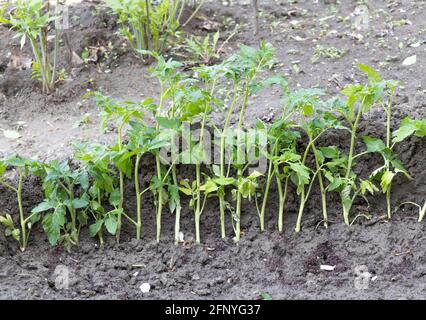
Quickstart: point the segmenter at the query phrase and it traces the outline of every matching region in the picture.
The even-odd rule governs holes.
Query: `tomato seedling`
[[[24,178],[27,178],[30,172],[35,173],[40,170],[40,164],[35,160],[25,158],[17,156],[13,156],[0,162],[0,185],[2,185],[16,194],[18,204],[20,228],[16,228],[11,215],[7,214],[4,216],[0,216],[0,225],[4,225],[6,236],[11,236],[20,243],[20,248],[23,252],[27,248],[30,232],[34,224],[40,220],[38,213],[32,213],[29,215],[25,216],[22,200],[23,184]],[[10,183],[3,177],[8,166],[12,168],[19,174],[18,184],[15,186]]]

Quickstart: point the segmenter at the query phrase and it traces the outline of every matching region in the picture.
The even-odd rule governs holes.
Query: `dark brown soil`
[[[374,216],[369,222],[360,217],[350,229],[343,225],[338,197],[329,194],[330,219],[335,222],[326,230],[318,224],[321,215],[318,194],[314,194],[307,208],[301,234],[293,233],[298,198],[291,193],[287,206],[284,235],[276,233],[277,195],[272,191],[267,214],[267,231],[260,235],[254,204],[247,202],[243,209],[242,225],[244,232],[240,244],[221,240],[219,235],[218,202],[211,200],[202,219],[203,246],[192,244],[194,226],[192,213],[185,206],[182,227],[187,243],[179,246],[173,246],[173,216],[164,213],[162,242],[158,244],[154,241],[155,235],[153,202],[149,194],[144,201],[144,216],[143,239],[138,242],[132,239],[133,232],[128,225],[121,244],[117,245],[110,238],[105,248],[99,248],[96,241],[83,232],[81,247],[69,254],[60,247],[50,248],[40,227],[33,232],[28,250],[21,254],[12,241],[0,235],[0,298],[9,299],[191,299],[256,299],[260,292],[267,292],[275,299],[422,299],[426,292],[426,228],[424,223],[417,223],[417,212],[409,207],[397,211],[390,222],[377,219],[384,214],[384,198],[380,196],[372,201],[368,212]],[[422,1],[370,1],[369,8],[372,18],[369,31],[358,31],[352,28],[352,15],[357,1],[342,1],[339,5],[298,1],[291,6],[288,1],[266,1],[261,1],[261,37],[275,45],[280,63],[275,70],[286,75],[292,87],[309,87],[318,85],[335,94],[343,85],[362,79],[356,70],[356,63],[361,62],[377,67],[384,77],[402,81],[406,87],[400,90],[396,99],[394,127],[407,115],[417,118],[426,118],[426,3]],[[76,140],[107,141],[112,137],[99,134],[97,109],[91,103],[80,98],[89,89],[100,89],[116,98],[139,99],[143,96],[157,96],[157,84],[148,75],[146,67],[123,48],[124,41],[115,34],[117,25],[103,12],[95,11],[95,2],[85,2],[72,9],[73,19],[72,46],[79,55],[86,46],[112,46],[110,57],[69,71],[66,61],[62,62],[69,78],[54,94],[45,96],[30,78],[30,71],[9,69],[7,52],[18,52],[19,39],[12,39],[13,33],[0,26],[0,129],[16,129],[16,121],[25,121],[19,141],[8,141],[0,134],[0,156],[16,153],[28,156],[38,155],[41,159],[68,158],[72,153],[71,142]],[[251,25],[250,7],[234,0],[230,6],[224,6],[218,1],[208,1],[199,18],[193,22],[189,31],[199,34],[215,31],[214,21],[218,22],[224,40],[238,22],[242,29],[225,48],[226,55],[237,49],[239,43],[256,44]],[[393,190],[394,205],[407,201],[423,202],[426,194],[426,141],[413,138],[398,146],[397,153],[415,179],[411,181],[398,179]],[[280,110],[279,93],[271,90],[254,97],[253,101],[258,107],[249,109],[246,122],[249,126],[258,117],[274,117]],[[380,110],[372,110],[359,134],[383,135],[385,118]],[[27,182],[24,203],[25,209],[32,209],[43,197],[39,183],[32,179]],[[314,48],[317,44],[346,50],[341,59],[320,58],[317,63],[312,63]],[[7,190],[0,188],[1,212],[16,214],[15,198]],[[55,288],[57,266],[68,267],[70,279],[69,290]],[[359,167],[361,176],[376,168],[380,159],[367,156]],[[131,214],[135,207],[133,189],[128,185],[126,208]],[[345,146],[348,137],[335,134],[326,138],[334,143]],[[90,113],[91,123],[76,128],[72,126],[86,113]],[[403,59],[417,54],[417,63],[409,68],[401,65]],[[365,203],[359,202],[354,208],[353,217],[365,211]],[[150,283],[152,291],[143,295],[138,287],[145,282]],[[323,265],[334,267],[332,271],[320,270]],[[144,173],[149,175],[151,168],[146,164]],[[232,232],[228,216],[228,236]],[[340,16],[350,18],[341,22]],[[410,47],[418,41],[420,46]]]

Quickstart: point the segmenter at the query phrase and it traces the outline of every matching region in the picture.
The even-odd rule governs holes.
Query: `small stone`
[[[143,283],[142,285],[141,283],[140,289],[142,293],[149,293],[151,288],[151,285],[148,283]]]
[[[200,276],[198,274],[194,274],[192,277],[192,281],[193,280],[197,281],[200,280]]]
[[[402,62],[402,66],[410,66],[416,64],[417,60],[417,56],[416,55],[412,55],[414,56],[411,56],[407,58]]]

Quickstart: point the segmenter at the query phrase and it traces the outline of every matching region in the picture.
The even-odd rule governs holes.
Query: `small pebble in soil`
[[[151,288],[150,284],[148,283],[143,283],[140,285],[140,289],[142,293],[146,293],[150,292]]]

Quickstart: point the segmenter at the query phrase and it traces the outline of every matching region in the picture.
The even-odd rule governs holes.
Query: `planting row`
[[[144,217],[155,213],[157,230],[156,240],[160,241],[163,211],[175,215],[175,242],[181,242],[180,221],[182,197],[190,197],[190,208],[194,214],[196,242],[201,243],[200,221],[207,201],[219,201],[220,236],[226,237],[226,221],[232,224],[236,243],[241,239],[240,219],[243,201],[254,201],[260,220],[260,231],[264,231],[265,212],[272,180],[276,182],[279,194],[278,231],[282,231],[289,184],[293,184],[298,197],[299,207],[295,231],[300,232],[305,207],[317,180],[320,190],[322,205],[321,215],[324,228],[328,226],[327,193],[334,192],[340,194],[343,222],[349,226],[356,217],[351,216],[352,205],[357,197],[364,197],[382,192],[386,195],[387,215],[390,220],[394,205],[391,198],[392,181],[399,174],[412,178],[393,152],[395,146],[412,135],[426,137],[426,120],[404,119],[396,131],[391,129],[392,101],[398,86],[396,81],[382,79],[376,71],[365,65],[358,66],[367,77],[365,83],[347,85],[338,97],[329,97],[321,89],[304,89],[292,90],[282,76],[268,72],[275,64],[274,47],[262,42],[259,49],[241,45],[239,51],[218,65],[196,67],[185,73],[181,72],[182,63],[152,53],[156,63],[150,73],[159,81],[160,97],[139,102],[114,100],[98,92],[89,94],[101,109],[101,126],[104,131],[112,125],[117,129],[116,141],[113,145],[90,144],[75,144],[75,159],[80,166],[72,166],[67,162],[41,163],[35,160],[14,156],[0,162],[0,184],[16,193],[18,206],[16,219],[9,214],[0,218],[7,236],[11,236],[19,242],[22,250],[27,247],[29,235],[35,223],[41,222],[51,245],[62,244],[68,249],[79,243],[80,232],[87,225],[91,236],[98,237],[102,245],[105,232],[115,235],[118,243],[123,222],[134,225],[136,238],[140,239]],[[273,85],[282,91],[282,110],[280,116],[270,124],[257,120],[255,132],[267,132],[267,146],[262,144],[260,138],[251,139],[244,133],[243,123],[246,109],[252,107],[254,94]],[[45,199],[28,213],[24,212],[22,202],[23,181],[30,173],[42,179]],[[356,135],[365,115],[372,108],[380,108],[386,115],[384,138]],[[357,176],[356,164],[371,153],[381,154],[384,163],[363,180]],[[150,179],[150,185],[144,190],[141,186],[141,159],[149,154],[155,158],[155,173]],[[218,162],[210,165],[205,140],[207,126],[215,129],[219,158]],[[331,129],[351,138],[348,146],[329,145],[320,138]],[[126,212],[123,207],[126,179],[132,180],[136,196],[136,207]],[[241,155],[248,149],[255,150],[252,160],[267,162],[265,172],[253,171],[249,173],[250,162]],[[195,178],[178,179],[177,163],[193,163]],[[147,192],[154,194],[156,213],[143,210],[142,201]],[[174,142],[178,136],[186,141],[187,149],[176,150]],[[198,129],[184,138],[184,123]],[[18,173],[19,179],[6,179],[8,167]],[[215,122],[212,114],[215,109],[225,116],[223,121]],[[167,163],[163,156],[172,150],[177,156]],[[363,140],[364,148],[361,152],[355,148],[359,139]],[[236,138],[229,139],[232,129],[236,129]],[[420,221],[425,213],[425,207],[420,208]]]

